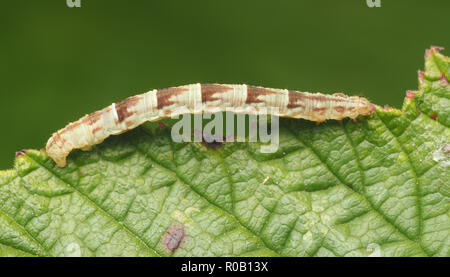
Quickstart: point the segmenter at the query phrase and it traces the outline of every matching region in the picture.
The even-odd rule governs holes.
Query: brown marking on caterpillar
[[[169,228],[165,234],[162,241],[163,244],[167,250],[173,253],[174,252],[181,246],[185,239],[185,233],[183,228],[179,226],[175,225]]]
[[[82,124],[87,124],[91,126],[98,122],[102,117],[102,111],[96,111],[82,118]]]
[[[97,132],[102,130],[104,128],[101,126],[99,126],[97,127],[92,130],[92,134],[95,135]]]
[[[75,127],[73,126],[79,126],[79,122],[78,124],[72,123],[74,124],[69,124],[66,128],[59,131],[54,134],[51,139],[53,143],[53,144],[63,147],[65,143],[66,145],[66,139],[64,139],[61,135],[61,133],[70,133]]]
[[[176,103],[171,100],[172,97],[175,96],[182,94],[188,91],[188,89],[183,87],[171,87],[173,88],[168,88],[162,89],[157,91],[157,109],[162,109],[167,106],[170,106]]]
[[[133,96],[125,99],[115,105],[117,115],[118,119],[118,123],[121,123],[126,119],[134,114],[136,112],[131,112],[130,113],[129,108],[136,106],[139,102],[140,98],[136,96]]]
[[[73,122],[68,125],[64,130],[63,128],[63,131],[68,132],[73,131],[75,129],[80,128],[78,127],[82,124],[78,121],[74,122]],[[81,120],[83,121],[86,116]]]
[[[149,120],[154,121],[169,117],[177,108],[191,105],[200,101],[206,102],[211,101],[217,102],[201,106],[201,112],[207,113],[211,112],[226,111],[230,108],[229,103],[233,103],[231,110],[240,113],[248,113],[247,105],[258,103],[274,106],[282,112],[276,114],[282,117],[301,118],[318,122],[322,122],[329,119],[340,120],[346,117],[355,118],[360,115],[369,115],[375,112],[376,107],[363,97],[353,96],[349,97],[340,93],[333,95],[315,94],[289,90],[286,96],[286,90],[282,90],[242,85],[196,84],[187,86],[167,88],[149,92],[145,94],[130,97],[116,104],[83,117],[79,120],[69,124],[64,128],[53,134],[46,144],[46,152],[56,163],[60,167],[66,166],[66,158],[73,149],[90,149],[92,145],[99,144],[111,135],[117,135],[135,127]],[[233,93],[224,93],[231,90]]]
[[[336,106],[333,108],[337,111],[336,112],[340,113],[344,113],[345,111],[345,107],[343,106]],[[354,109],[353,106],[352,109]]]
[[[161,129],[163,129],[167,126],[162,122],[158,122],[158,127]]]
[[[304,100],[305,102],[304,94],[300,92],[290,90],[288,91],[289,101],[287,107],[288,109],[292,109],[299,108],[305,109]]]
[[[350,98],[349,97],[341,93],[336,93],[336,94],[329,96],[331,95],[317,94],[307,94],[303,95],[303,98],[306,100],[313,100],[317,102],[322,102],[331,101],[339,103],[340,102],[344,102],[348,100]]]
[[[327,109],[326,107],[313,107],[312,111],[318,114],[323,115],[324,115]]]
[[[126,121],[125,124],[127,128],[129,128],[133,126],[134,124],[134,122],[132,121]]]
[[[202,103],[215,101],[220,100],[222,99],[216,95],[216,96],[213,95],[217,94],[221,94],[233,89],[234,88],[225,85],[215,84],[201,84]]]
[[[342,93],[334,93],[333,96],[344,97],[348,97],[344,94]]]
[[[324,103],[322,102],[332,101],[336,103],[347,102],[349,101],[349,97],[341,93],[336,93],[332,95],[314,94],[308,94],[296,91],[289,90],[289,102],[287,106],[288,109],[294,109],[299,107],[305,109],[305,107],[304,103],[308,102],[309,101],[320,102]],[[313,109],[314,111],[314,106]]]
[[[262,103],[265,101],[258,98],[258,97],[264,95],[269,95],[278,93],[274,90],[266,88],[254,86],[247,86],[247,98],[245,102],[245,104]]]
[[[313,107],[313,111],[321,113],[327,110],[327,108],[325,107]]]

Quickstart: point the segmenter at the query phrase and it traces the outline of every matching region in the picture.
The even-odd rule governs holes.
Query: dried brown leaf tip
[[[177,225],[173,225],[168,229],[163,238],[162,242],[164,246],[168,251],[173,253],[174,252],[182,245],[185,240],[185,233],[183,227]]]
[[[418,71],[418,77],[420,81],[423,81],[424,79],[424,72],[422,71]]]
[[[431,46],[429,50],[428,48],[425,53],[425,57],[428,57],[434,53],[438,53],[440,51],[445,49],[443,47],[435,46]]]
[[[25,150],[22,150],[18,152],[16,152],[15,156],[16,158],[19,157],[26,155],[26,154],[28,150],[24,149]]]
[[[414,92],[412,91],[407,91],[406,93],[406,97],[410,99],[413,99],[414,97]]]

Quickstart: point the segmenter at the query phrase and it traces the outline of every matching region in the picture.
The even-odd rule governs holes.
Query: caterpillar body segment
[[[340,120],[347,117],[354,119],[360,115],[366,116],[374,112],[375,106],[365,98],[357,96],[348,96],[340,93],[332,95],[294,91],[292,90],[267,88],[247,85],[203,84],[192,84],[183,86],[154,90],[131,97],[85,116],[53,134],[46,144],[46,152],[56,163],[60,167],[66,166],[66,158],[73,149],[89,150],[92,146],[98,144],[111,135],[116,135],[137,127],[147,121],[155,121],[184,113],[211,113],[227,111],[241,113],[258,114],[261,110],[272,112],[281,117],[301,118],[317,122],[322,122],[329,119]]]

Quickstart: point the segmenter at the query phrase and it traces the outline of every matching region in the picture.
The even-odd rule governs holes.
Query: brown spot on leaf
[[[166,126],[167,125],[162,122],[158,122],[158,126],[160,129],[164,129]]]
[[[436,120],[437,120],[438,115],[436,113],[432,113],[430,116],[431,119]]]
[[[261,103],[265,101],[258,98],[258,97],[262,95],[267,95],[276,94],[277,92],[273,90],[267,88],[252,86],[247,86],[247,98],[245,104]]]
[[[203,132],[202,141],[202,145],[209,149],[215,150],[223,146],[226,142],[226,138],[222,136],[219,137],[218,135],[204,134]]]
[[[443,73],[440,79],[442,85],[445,86],[449,85],[450,83],[450,82],[444,74]]]
[[[116,111],[118,118],[118,123],[121,123],[126,119],[135,113],[136,112],[131,112],[130,113],[129,108],[136,106],[139,102],[141,97],[137,96],[133,96],[125,99],[115,105]]]
[[[228,91],[233,90],[233,88],[228,86],[217,84],[201,84],[202,103],[219,100],[221,99],[214,96],[214,95],[224,93]]]
[[[216,141],[208,142],[207,142],[203,140],[202,143],[203,145],[209,149],[215,150],[219,148],[225,144],[225,142]]]
[[[185,239],[185,235],[184,230],[182,227],[175,225],[169,228],[165,234],[162,241],[163,245],[165,246],[167,250],[171,252],[175,252],[181,245]]]
[[[188,88],[182,87],[171,87],[173,88],[169,88],[158,90],[157,93],[157,109],[161,109],[167,106],[169,106],[175,104],[174,102],[170,100],[173,96],[176,96],[188,91]]]

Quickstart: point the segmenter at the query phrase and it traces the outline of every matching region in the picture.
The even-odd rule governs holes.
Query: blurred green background
[[[11,168],[16,151],[27,148],[42,149],[51,134],[71,121],[126,97],[153,89],[199,82],[240,83],[327,93],[342,91],[348,94],[364,95],[377,104],[400,107],[406,90],[417,88],[417,70],[423,69],[423,53],[431,44],[450,48],[449,14],[450,1],[382,0],[382,8],[367,8],[366,0],[278,1],[211,0],[197,1],[139,1],[81,0],[82,8],[68,8],[65,0],[0,0],[0,117],[1,126],[0,145],[0,169]]]

